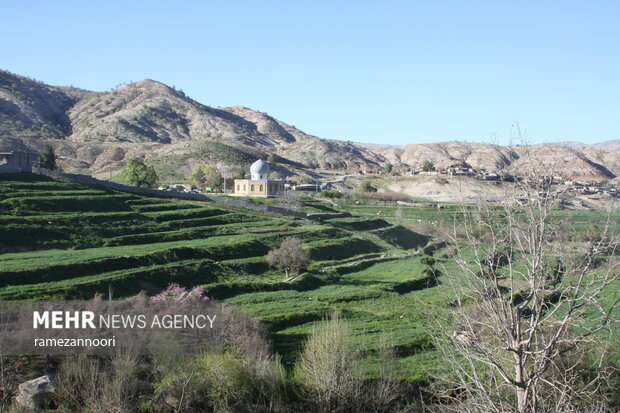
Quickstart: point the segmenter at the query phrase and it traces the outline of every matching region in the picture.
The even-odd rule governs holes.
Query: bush
[[[198,381],[202,384],[207,406],[220,410],[228,409],[231,406],[237,405],[246,402],[251,393],[249,388],[248,373],[241,361],[233,358],[227,354],[218,355],[210,354],[206,354],[199,357],[196,364],[198,375]]]
[[[364,193],[377,192],[377,188],[373,186],[371,182],[369,181],[363,181],[361,185],[360,186],[360,191]]]
[[[325,320],[313,328],[307,341],[300,359],[295,369],[295,376],[301,386],[302,397],[308,402],[316,405],[319,411],[329,412],[348,411],[356,411],[361,394],[361,381],[357,378],[360,372],[361,360],[359,351],[351,342],[351,333],[348,323],[334,314],[329,320]]]
[[[422,166],[422,170],[425,172],[429,172],[435,170],[434,163],[429,160],[425,160]]]
[[[332,199],[341,198],[342,198],[343,194],[340,191],[336,190],[324,190],[319,194],[323,197]]]
[[[135,411],[135,407],[138,393],[138,365],[137,360],[133,355],[126,354],[113,357],[111,360],[84,356],[67,357],[61,366],[56,378],[57,388],[54,398],[58,408],[58,412],[87,412],[120,413]]]

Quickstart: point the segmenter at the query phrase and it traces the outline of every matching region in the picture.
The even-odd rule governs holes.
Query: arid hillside
[[[272,156],[277,160],[276,170],[288,173],[300,173],[378,171],[390,165],[402,172],[420,168],[427,160],[436,168],[461,167],[479,170],[517,172],[534,168],[557,173],[571,178],[589,180],[615,179],[620,173],[620,140],[588,145],[577,142],[564,142],[552,145],[520,146],[507,147],[481,143],[451,141],[438,143],[404,145],[360,144],[312,136],[265,113],[241,106],[216,108],[204,105],[186,96],[184,92],[156,81],[147,79],[121,86],[107,92],[93,92],[71,87],[57,87],[0,70],[0,146],[8,148],[29,148],[37,150],[47,143],[52,144],[60,158],[59,163],[65,171],[74,172],[78,171],[108,177],[118,173],[129,156],[140,156],[150,161],[164,180],[179,179],[189,174],[194,164],[223,162],[245,168],[257,158]],[[523,162],[524,157],[535,161]]]
[[[539,172],[550,173],[576,179],[589,180],[614,179],[620,172],[620,151],[599,149],[605,145],[585,145],[582,150],[564,145],[502,146],[479,143],[453,141],[449,142],[386,147],[375,150],[396,167],[414,169],[421,168],[426,161],[432,162],[435,168],[463,167],[478,170],[485,169],[489,171],[505,171],[517,174],[522,172],[535,170]],[[613,144],[608,146],[613,149]]]
[[[189,98],[183,92],[149,79],[121,86],[109,92],[90,92],[78,89],[54,87],[6,72],[0,72],[0,131],[4,139],[38,149],[46,143],[51,143],[60,155],[60,163],[66,171],[87,170],[95,174],[116,171],[123,165],[126,157],[132,155],[143,156],[161,166],[161,170],[189,172],[192,163],[218,161],[244,165],[259,157],[278,155],[280,163],[294,169],[363,169],[380,167],[385,161],[380,155],[347,142],[324,139],[309,135],[264,113],[240,106],[218,109],[203,105]]]

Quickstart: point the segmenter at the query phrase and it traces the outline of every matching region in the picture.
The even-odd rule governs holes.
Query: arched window
[[[255,190],[255,186],[253,183],[250,188],[251,192],[254,192]]]
[[[262,183],[259,187],[259,191],[262,192],[263,192],[264,187],[263,187]]]
[[[240,191],[240,184],[237,184],[237,191]]]
[[[246,187],[247,188],[245,183],[243,186],[243,191],[246,191]]]

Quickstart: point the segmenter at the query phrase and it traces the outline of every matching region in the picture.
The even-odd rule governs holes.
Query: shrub
[[[54,398],[59,408],[58,412],[81,412],[126,413],[134,411],[138,393],[138,362],[134,355],[128,354],[116,355],[110,360],[81,355],[66,358],[60,368],[56,378],[57,382],[57,390]]]
[[[236,404],[241,404],[247,401],[250,395],[248,374],[241,361],[233,358],[227,354],[216,355],[212,354],[204,354],[198,358],[197,363],[198,380],[204,387],[204,393],[207,405],[218,410],[224,410]]]
[[[361,185],[360,186],[360,191],[364,193],[377,192],[377,188],[373,186],[371,182],[369,181],[363,181]]]
[[[422,170],[425,172],[429,172],[435,170],[434,163],[426,159],[422,165]]]
[[[305,344],[303,352],[295,370],[296,378],[301,386],[302,397],[308,402],[317,406],[318,410],[326,412],[355,411],[361,395],[361,381],[357,378],[360,371],[361,356],[358,350],[351,342],[351,332],[347,322],[341,319],[334,313],[329,320],[325,320],[313,328],[309,338]]]
[[[319,194],[323,197],[332,199],[341,198],[342,198],[343,194],[340,191],[336,190],[324,190]]]

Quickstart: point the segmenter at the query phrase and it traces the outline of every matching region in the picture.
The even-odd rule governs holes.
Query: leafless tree
[[[226,164],[222,162],[217,163],[217,168],[223,179],[224,183],[224,193],[226,193],[227,187],[227,180],[233,179],[238,176],[239,176],[241,171],[238,167],[231,165]]]
[[[400,367],[397,354],[391,342],[384,335],[380,339],[378,355],[379,368],[378,377],[375,381],[370,383],[368,389],[364,392],[367,399],[365,403],[373,412],[392,412],[404,394],[405,387],[401,377]]]
[[[267,259],[269,265],[284,269],[286,274],[287,279],[289,276],[289,271],[298,272],[306,266],[310,256],[310,251],[304,247],[303,242],[297,238],[290,237],[283,240],[279,248],[268,252]]]
[[[299,193],[295,191],[291,190],[285,190],[278,200],[278,204],[282,207],[290,210],[297,211],[301,210],[303,206],[303,202],[301,201]]]
[[[561,243],[561,234],[571,225],[570,218],[562,220],[555,211],[567,194],[562,186],[554,184],[552,168],[536,164],[536,158],[531,158],[516,182],[504,185],[508,195],[501,206],[490,206],[480,202],[477,207],[465,207],[449,237],[456,252],[454,256],[460,271],[444,271],[455,295],[450,314],[437,323],[436,342],[450,366],[449,373],[442,376],[434,390],[443,404],[440,411],[511,412],[607,411],[602,386],[613,370],[605,367],[610,322],[617,316],[618,297],[607,292],[619,277],[618,234],[612,232],[611,214],[600,221],[597,239],[581,243]],[[526,148],[519,153],[528,156]]]
[[[396,209],[395,212],[395,218],[398,226],[403,224],[405,215],[402,205],[399,204]]]

